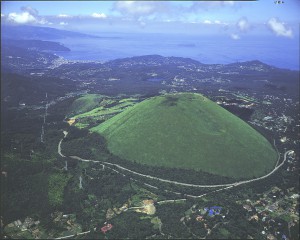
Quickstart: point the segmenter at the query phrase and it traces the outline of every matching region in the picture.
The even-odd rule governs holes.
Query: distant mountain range
[[[53,28],[45,27],[29,26],[25,25],[19,26],[1,25],[1,38],[4,39],[20,39],[24,40],[25,39],[46,40],[54,40],[66,38],[72,38],[76,37],[85,38],[102,38],[97,36],[80,33],[71,31],[61,30]]]
[[[2,42],[2,46],[6,46],[17,47],[30,50],[45,51],[69,51],[71,50],[58,42],[49,41],[39,40],[23,40],[3,39]]]
[[[247,61],[243,62],[238,62],[227,64],[206,64],[190,58],[178,57],[166,57],[159,55],[146,55],[142,56],[138,56],[132,57],[113,60],[109,61],[104,65],[122,67],[147,64],[148,66],[167,65],[176,65],[180,66],[181,65],[188,66],[190,65],[202,67],[208,66],[212,68],[219,69],[224,68],[228,69],[229,68],[233,68],[240,69],[244,67],[255,67],[260,68],[266,70],[271,70],[278,69],[277,67],[273,67],[258,60]]]
[[[52,52],[71,50],[59,43],[59,39],[71,37],[88,38],[99,38],[95,36],[51,28],[27,26],[2,26],[1,33],[1,72],[2,76],[1,83],[10,97],[17,97],[15,103],[22,99],[30,102],[32,92],[36,101],[40,101],[45,90],[57,92],[59,88],[64,88],[67,84],[69,90],[73,89],[82,90],[88,89],[95,90],[108,94],[119,92],[126,93],[143,93],[148,94],[156,93],[162,90],[192,91],[209,85],[215,88],[222,87],[235,87],[265,89],[276,91],[298,92],[299,86],[299,71],[294,71],[273,67],[257,60],[227,64],[206,64],[189,58],[177,57],[166,57],[158,55],[149,55],[117,59],[103,63],[95,62],[69,61],[59,57]],[[36,92],[29,91],[32,87]],[[40,85],[40,80],[45,81]]]
[[[67,38],[85,38],[114,39],[118,39],[121,37],[105,37],[88,34],[81,33],[72,31],[62,30],[54,28],[46,27],[42,27],[25,25],[19,26],[5,25],[1,25],[1,39],[28,40],[47,40],[49,41],[62,39]]]

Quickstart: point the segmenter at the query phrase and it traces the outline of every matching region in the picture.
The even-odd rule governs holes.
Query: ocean
[[[224,64],[233,63],[239,61],[245,61],[258,60],[270,65],[285,69],[299,70],[299,38],[295,37],[292,39],[274,36],[244,36],[238,40],[234,40],[227,36],[222,35],[206,36],[178,35],[172,34],[155,34],[147,33],[141,34],[119,33],[103,33],[100,38],[67,38],[58,40],[72,50],[69,52],[59,52],[57,54],[69,60],[85,60],[106,61],[121,58],[156,54],[164,56],[186,57],[191,58],[206,64]]]

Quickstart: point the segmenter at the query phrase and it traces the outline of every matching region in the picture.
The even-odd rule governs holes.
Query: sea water
[[[200,36],[172,34],[161,34],[147,33],[141,34],[119,33],[104,33],[98,38],[67,38],[58,40],[71,49],[71,52],[61,52],[57,54],[69,60],[85,60],[106,61],[121,58],[156,54],[167,57],[171,56],[180,57],[187,57],[206,64],[226,64],[241,61],[259,60],[267,64],[282,68],[299,70],[299,39],[295,37],[291,39],[282,37],[272,36],[246,36],[235,41],[228,36],[221,35],[205,36]]]

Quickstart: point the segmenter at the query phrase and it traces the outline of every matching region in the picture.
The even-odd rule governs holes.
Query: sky
[[[207,35],[218,34],[230,36],[234,40],[238,40],[248,35],[274,35],[280,38],[294,38],[299,36],[300,10],[300,0],[283,0],[280,4],[276,4],[274,0],[260,0],[256,1],[1,1],[1,24],[24,25],[35,25],[90,33],[113,32],[119,32],[134,33],[138,32],[151,33],[155,32],[162,33],[198,34]]]

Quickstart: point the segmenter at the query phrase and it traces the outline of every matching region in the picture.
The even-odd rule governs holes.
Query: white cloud
[[[29,6],[24,6],[22,7],[21,8],[22,12],[27,12],[31,15],[35,17],[38,16],[39,13],[38,10],[33,8]]]
[[[235,6],[235,2],[233,1],[195,1],[190,8],[190,10],[196,11],[199,10],[205,10],[217,8],[228,7],[233,7]]]
[[[107,18],[107,15],[103,13],[93,13],[91,16],[95,18],[102,18],[103,19]]]
[[[219,20],[213,20],[215,21],[208,20],[204,20],[203,22],[204,24],[208,24],[223,25],[228,25],[228,24]]]
[[[63,25],[68,25],[68,23],[66,22],[60,22],[59,25],[65,26]]]
[[[147,24],[143,21],[139,21],[139,23],[140,27],[144,28],[146,25]]]
[[[275,18],[271,18],[267,23],[268,27],[278,36],[291,37],[289,38],[293,37],[293,33],[291,29],[285,26],[286,25]]]
[[[19,24],[41,24],[43,25],[48,23],[48,21],[44,18],[41,17],[37,14],[39,14],[37,10],[29,6],[25,6],[27,7],[21,7],[21,13],[17,13],[15,12],[9,13],[6,19],[7,19],[7,21]]]
[[[240,31],[245,32],[250,28],[250,25],[247,18],[244,17],[242,18],[237,22],[237,26]]]
[[[227,1],[223,2],[224,5],[227,6],[225,5],[232,6],[236,3],[233,1]]]
[[[56,16],[59,18],[71,18],[72,16],[64,14],[60,14]]]
[[[43,18],[39,20],[36,22],[43,25],[48,23],[48,21]]]
[[[140,17],[145,18],[150,16],[164,13],[168,13],[172,9],[170,4],[168,2],[152,1],[116,1],[113,6],[113,10],[118,12],[125,16],[128,16],[138,18]]]
[[[154,5],[148,2],[144,2],[128,1],[119,1],[115,3],[114,8],[116,10],[126,15],[129,14],[147,14],[152,13],[155,9]]]
[[[240,38],[241,37],[237,34],[234,34],[234,33],[229,36],[234,40],[239,40]]]
[[[12,12],[14,13],[9,13],[8,16],[8,20],[16,23],[23,24],[29,23],[33,23],[37,22],[37,19],[28,12],[23,12],[19,14],[17,13]]]
[[[5,17],[5,15],[1,13],[1,18],[4,17]]]
[[[206,24],[211,24],[213,23],[209,20],[204,20],[203,23]]]

